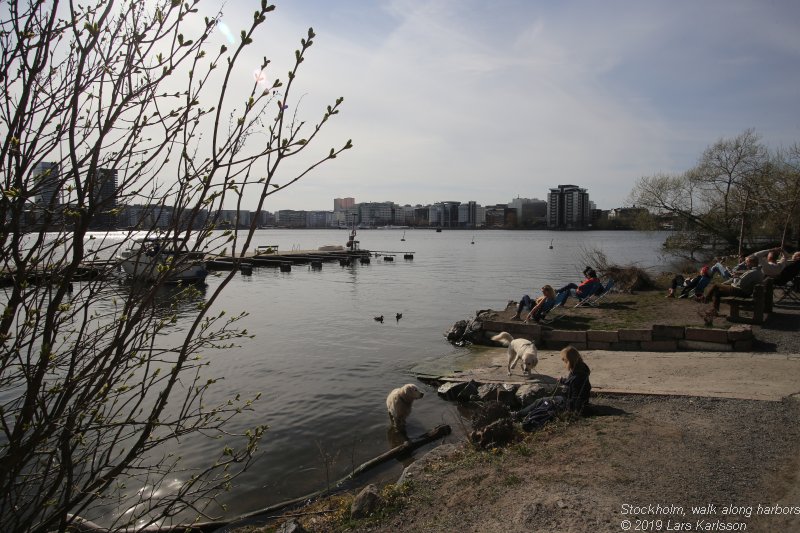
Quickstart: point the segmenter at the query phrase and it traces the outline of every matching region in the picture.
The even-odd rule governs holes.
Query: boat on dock
[[[125,273],[131,278],[150,281],[155,281],[163,279],[170,283],[188,282],[195,283],[200,283],[204,281],[208,274],[202,253],[190,251],[185,242],[178,239],[150,236],[133,239],[128,248],[120,252],[117,257]]]

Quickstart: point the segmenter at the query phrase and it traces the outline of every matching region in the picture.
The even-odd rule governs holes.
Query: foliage
[[[705,150],[694,167],[680,175],[657,175],[641,178],[630,194],[629,203],[647,208],[658,215],[668,215],[675,219],[682,234],[667,244],[667,251],[691,257],[700,250],[713,253],[717,251],[740,252],[750,248],[765,240],[783,244],[788,236],[798,237],[798,199],[800,195],[800,170],[797,145],[788,150],[770,153],[753,130],[749,129],[732,139],[721,139]]]
[[[118,3],[100,0],[90,5],[10,1],[0,13],[0,83],[5,94],[0,132],[0,269],[15,274],[0,296],[0,521],[8,531],[65,531],[79,516],[102,519],[110,529],[163,523],[173,516],[201,517],[210,500],[248,463],[266,427],[261,426],[235,434],[227,433],[228,421],[258,398],[234,397],[217,405],[208,400],[217,376],[207,375],[207,356],[215,350],[229,348],[248,333],[236,326],[241,317],[210,310],[235,272],[231,271],[215,288],[166,287],[169,276],[207,247],[226,247],[233,256],[248,250],[257,221],[245,232],[212,233],[226,204],[240,209],[245,195],[257,198],[260,211],[269,195],[283,190],[352,144],[308,157],[296,173],[275,180],[284,160],[306,152],[324,124],[340,111],[341,97],[310,127],[289,107],[296,90],[298,70],[315,38],[310,29],[285,80],[251,82],[244,90],[235,78],[242,55],[274,6],[262,1],[236,44],[212,48],[211,36],[221,17],[200,19],[197,0]],[[108,227],[125,205],[146,205],[132,225],[146,235],[157,233],[156,222],[168,220],[163,236],[195,252],[160,264],[154,284],[119,284],[118,264],[109,260],[90,281],[82,279],[82,264],[90,253],[97,259],[112,259],[127,238],[90,240],[92,227]],[[218,455],[203,468],[188,470],[164,445],[203,437],[220,438]],[[178,314],[191,317],[189,327],[178,330],[175,326]],[[183,482],[166,490],[169,476]],[[36,164],[54,162],[44,173]]]

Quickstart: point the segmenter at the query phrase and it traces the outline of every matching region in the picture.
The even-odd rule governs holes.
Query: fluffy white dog
[[[521,366],[524,374],[529,375],[531,371],[535,368],[538,362],[538,352],[534,343],[526,339],[515,339],[507,332],[502,332],[497,335],[493,336],[492,340],[498,342],[504,346],[508,347],[508,376],[512,374],[511,370],[515,367],[518,361],[521,361]]]
[[[414,384],[407,384],[391,391],[386,400],[387,407],[392,423],[398,431],[405,431],[406,418],[410,415],[414,400],[422,398],[424,395]]]

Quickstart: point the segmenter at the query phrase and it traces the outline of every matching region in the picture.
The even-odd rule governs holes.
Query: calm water
[[[363,249],[396,253],[393,263],[373,256],[371,264],[342,267],[335,263],[324,263],[321,271],[313,271],[307,266],[294,266],[290,274],[274,268],[254,268],[252,276],[235,276],[212,311],[249,312],[241,325],[257,337],[241,340],[241,347],[210,353],[209,377],[222,377],[207,400],[208,406],[240,393],[244,398],[263,393],[253,412],[237,417],[235,430],[268,423],[269,427],[252,468],[236,480],[234,490],[222,497],[231,517],[324,488],[359,465],[399,443],[390,428],[384,400],[389,390],[414,380],[408,370],[420,363],[468,356],[481,347],[453,348],[442,335],[457,320],[474,317],[476,309],[503,309],[507,301],[534,292],[546,282],[555,285],[581,280],[586,249],[601,249],[614,263],[661,267],[658,251],[665,237],[664,233],[505,231],[364,230],[357,235]],[[349,232],[337,230],[259,230],[252,246],[278,244],[281,250],[312,249],[331,244],[345,245]],[[461,439],[459,413],[454,405],[440,400],[431,388],[416,404],[408,423],[408,435],[416,436],[441,423],[450,424],[455,433],[449,440]],[[215,458],[223,444],[199,439],[180,442],[180,453],[190,465],[204,465]],[[372,480],[395,480],[404,465],[396,461],[369,474]],[[207,293],[221,283],[221,276],[209,276]],[[403,260],[403,253],[414,253],[414,260]],[[380,314],[386,318],[382,324],[372,319]],[[396,322],[396,312],[404,315]]]
[[[227,503],[233,516],[323,488],[328,478],[336,481],[356,466],[397,444],[391,437],[384,399],[390,390],[412,380],[407,370],[419,362],[468,354],[476,348],[456,348],[447,343],[442,335],[456,320],[472,317],[477,309],[504,309],[506,302],[547,283],[558,284],[580,280],[585,249],[596,246],[618,263],[637,262],[644,266],[660,266],[658,250],[666,235],[659,233],[609,232],[567,232],[455,231],[408,230],[402,243],[403,230],[366,230],[358,233],[362,248],[375,251],[414,252],[414,260],[406,261],[400,252],[392,263],[373,257],[370,265],[341,266],[326,262],[320,272],[298,265],[288,274],[273,268],[255,268],[252,277],[237,276],[225,291],[221,306],[230,312],[249,311],[245,326],[258,336],[237,349],[214,355],[213,370],[226,377],[219,392],[248,395],[263,392],[255,414],[247,414],[237,421],[243,426],[264,423],[270,424],[253,469],[239,479]],[[260,230],[254,244],[278,244],[282,250],[313,249],[329,244],[345,244],[347,232],[334,230]],[[411,437],[446,422],[458,433],[457,410],[429,389],[425,398],[415,403],[407,431]],[[400,474],[403,464],[395,463],[372,475],[388,479]],[[206,449],[182,447],[185,456],[209,457]],[[320,449],[333,459],[326,468]],[[386,318],[382,325],[372,319],[380,314]],[[394,319],[397,312],[404,314],[399,322]],[[219,281],[212,276],[209,289]]]

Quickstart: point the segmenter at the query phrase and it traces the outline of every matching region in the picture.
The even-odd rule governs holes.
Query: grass
[[[698,312],[706,308],[708,304],[701,304],[691,299],[665,298],[666,289],[654,289],[635,293],[614,293],[603,299],[598,307],[567,308],[561,311],[562,317],[548,325],[554,329],[567,330],[590,330],[647,329],[656,324],[690,327],[703,327],[703,321]]]

